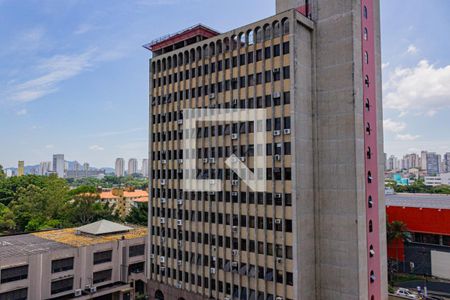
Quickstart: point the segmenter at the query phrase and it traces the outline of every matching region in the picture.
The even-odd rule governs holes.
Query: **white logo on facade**
[[[197,134],[204,126],[211,126],[207,123],[215,123],[215,127],[222,125],[224,135],[216,136],[215,140],[221,139],[231,139],[232,143],[229,147],[231,155],[229,157],[225,157],[224,162],[233,172],[230,176],[230,184],[233,186],[239,186],[241,182],[245,183],[252,191],[263,192],[266,188],[266,109],[185,109],[183,112],[183,137],[184,141],[183,154],[183,189],[186,191],[202,191],[217,192],[223,190],[226,182],[221,179],[215,178],[203,178],[204,174],[201,169],[197,169],[197,164],[200,156],[205,157],[203,148],[213,148],[218,145],[211,144],[214,140],[211,138],[204,142],[201,148],[197,147]],[[252,171],[244,162],[246,155],[253,163]],[[207,162],[215,162],[215,156],[203,158]],[[247,151],[242,153],[240,146],[246,147]],[[240,137],[241,132],[247,132],[246,136]],[[221,177],[225,178],[225,173],[222,169]],[[253,144],[251,139],[253,136]],[[222,154],[226,154],[225,150]]]

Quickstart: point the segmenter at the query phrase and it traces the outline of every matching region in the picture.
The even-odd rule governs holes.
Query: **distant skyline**
[[[95,1],[73,0],[60,1],[48,0],[0,0],[0,18],[5,26],[0,26],[0,141],[0,163],[6,167],[17,167],[17,160],[25,160],[26,165],[35,165],[43,161],[50,161],[53,153],[64,153],[67,160],[76,160],[100,167],[113,167],[116,157],[141,159],[147,157],[148,97],[148,60],[151,54],[141,46],[160,36],[171,33],[198,23],[202,23],[223,32],[271,15],[275,9],[275,0],[228,0],[226,6],[220,0],[165,0]],[[450,151],[450,133],[446,127],[450,110],[450,56],[450,41],[445,38],[450,27],[450,1],[435,0],[432,5],[424,1],[410,0],[406,6],[403,0],[381,0],[384,99],[385,153],[398,155],[425,150],[441,153]],[[224,19],[208,13],[220,7]],[[434,21],[426,22],[425,16]]]

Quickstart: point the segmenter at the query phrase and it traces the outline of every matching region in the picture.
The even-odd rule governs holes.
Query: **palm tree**
[[[396,242],[399,243],[410,242],[411,240],[411,233],[409,232],[405,223],[401,221],[392,221],[391,223],[387,222],[386,229],[387,237],[387,241],[388,245],[391,245]],[[398,255],[398,246],[394,245],[396,252],[396,259],[397,265],[399,260]],[[392,272],[392,264],[389,264],[390,271],[389,274],[393,273]]]

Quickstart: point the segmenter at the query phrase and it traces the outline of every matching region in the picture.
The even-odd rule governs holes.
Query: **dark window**
[[[129,257],[140,256],[145,254],[145,245],[143,244],[139,244],[141,245],[134,245],[129,247]]]
[[[73,278],[70,278],[61,280],[55,281],[54,280],[51,284],[51,295],[56,294],[67,291],[73,290]]]
[[[25,300],[27,299],[27,295],[28,293],[27,288],[23,288],[21,289],[15,290],[3,293],[0,294],[0,300]]]
[[[13,267],[4,269],[1,270],[1,283],[5,283],[15,281],[26,279],[28,278],[28,265],[24,265],[26,266]]]
[[[283,78],[285,79],[289,79],[290,77],[290,67],[288,66],[284,67],[283,68]]]
[[[284,55],[289,53],[290,51],[290,46],[289,42],[284,42],[283,45],[283,53]]]
[[[68,258],[62,259],[52,261],[52,273],[56,273],[74,269],[73,268],[74,262],[74,258],[72,257]]]
[[[106,251],[94,253],[94,264],[99,264],[107,262],[110,262],[112,259],[112,250],[107,250],[109,251]]]
[[[267,59],[271,57],[271,49],[270,47],[266,47],[264,50],[264,58]]]
[[[273,56],[275,57],[280,56],[280,45],[278,44],[276,45],[274,45],[273,50]]]
[[[254,59],[254,52],[249,52],[247,56],[247,62],[248,64],[253,63]]]
[[[262,50],[260,49],[256,51],[256,61],[261,61],[262,59]]]
[[[110,268],[109,270],[105,270],[96,272],[93,274],[93,283],[95,284],[107,281],[110,281],[112,277],[112,271]]]

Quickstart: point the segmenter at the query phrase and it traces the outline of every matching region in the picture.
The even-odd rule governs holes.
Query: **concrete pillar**
[[[290,9],[297,8],[305,4],[305,0],[276,0],[276,12],[277,14],[285,11]]]

